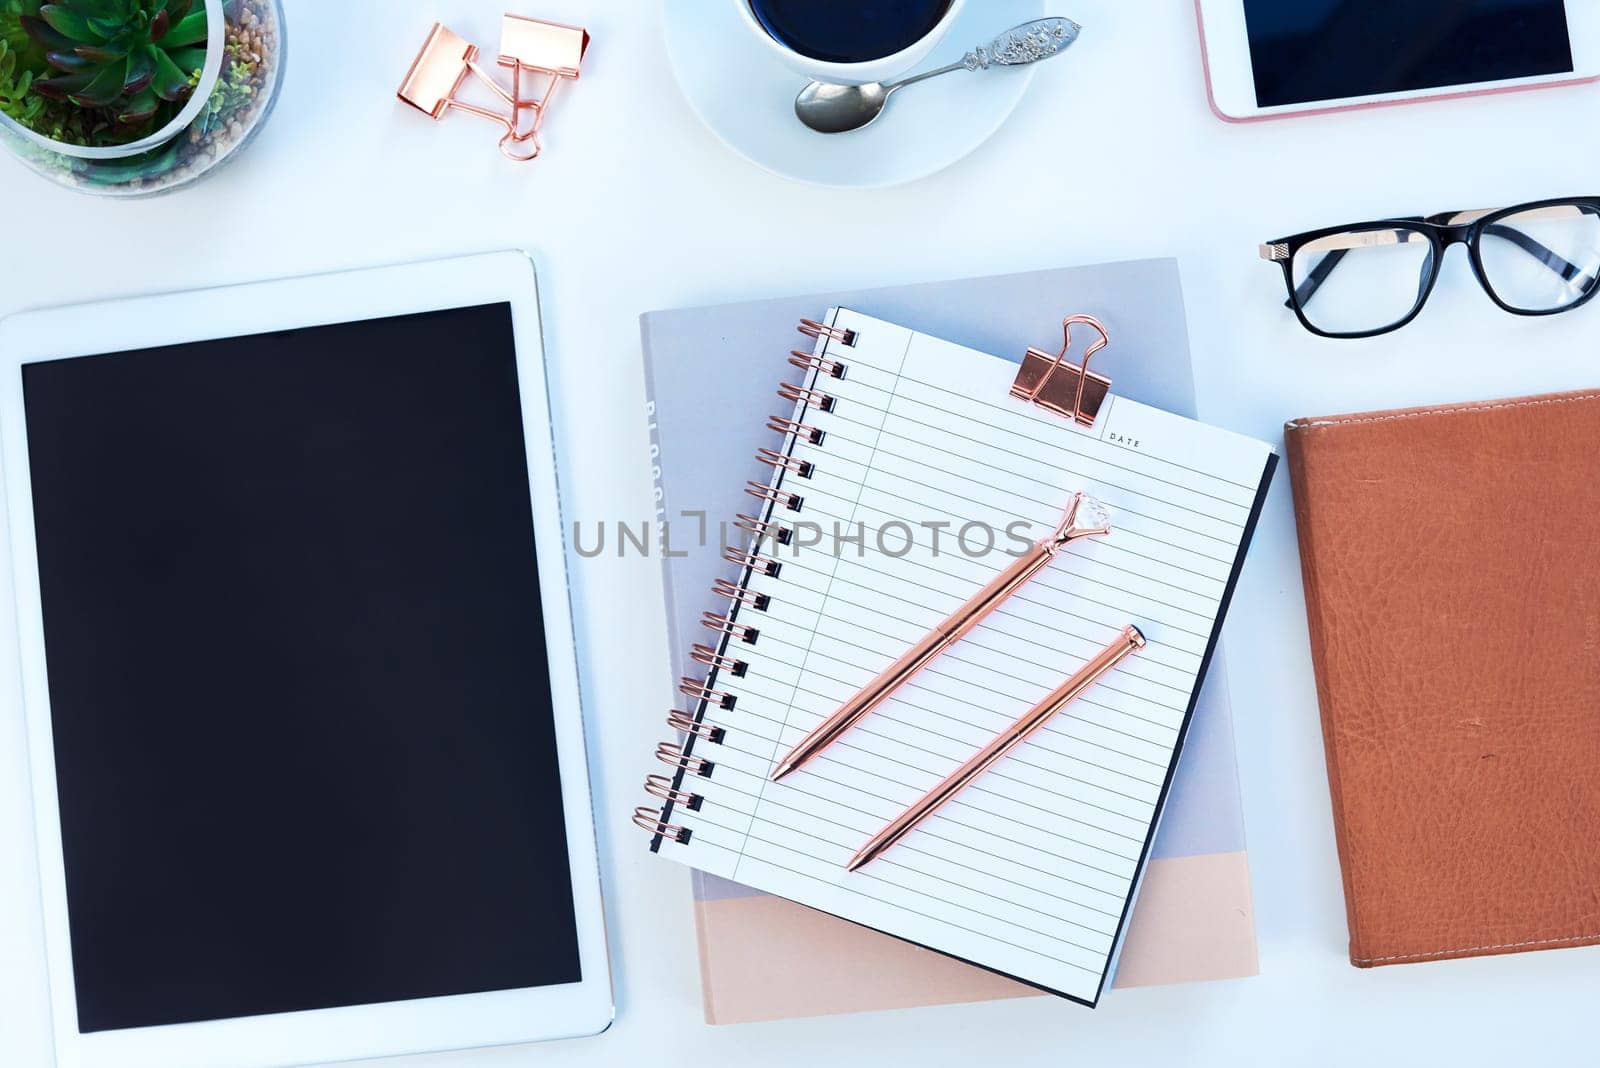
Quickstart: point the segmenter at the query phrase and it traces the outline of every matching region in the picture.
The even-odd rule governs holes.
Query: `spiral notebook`
[[[729,610],[706,618],[709,640],[693,653],[707,673],[683,684],[695,700],[673,718],[686,734],[656,751],[673,774],[652,777],[647,788],[665,803],[646,812],[654,849],[699,868],[858,922],[1088,1004],[1096,1003],[1116,951],[1205,668],[1275,461],[1269,446],[1113,396],[1088,429],[1008,396],[1016,365],[846,310],[836,310],[813,351],[796,355],[807,375],[783,388],[794,409],[774,424],[788,431],[784,448],[767,453],[773,479],[749,486],[753,507],[737,522],[752,540],[729,551],[745,563],[741,582],[723,584]],[[953,548],[950,541],[1043,534],[1078,487],[1103,498],[1120,516],[1116,535],[1063,561],[804,771],[779,785],[766,779],[777,757],[1012,557]],[[843,863],[861,843],[1132,620],[1151,638],[1151,647],[878,862],[848,876]]]
[[[661,676],[664,695],[673,692],[679,676],[699,672],[690,652],[702,632],[701,615],[727,604],[710,590],[716,577],[738,578],[737,567],[721,558],[721,537],[699,537],[703,517],[732,517],[743,511],[745,479],[765,477],[755,446],[781,447],[782,436],[735,417],[707,421],[705,411],[766,412],[775,383],[784,379],[794,323],[831,306],[851,307],[1019,363],[1027,347],[1051,336],[1066,304],[1114,324],[1116,344],[1106,355],[1118,395],[1194,418],[1196,406],[1181,277],[1176,260],[1152,259],[803,294],[649,312],[640,318],[650,456],[656,494],[661,570],[670,669]],[[704,1020],[717,1025],[1037,996],[1042,992],[964,962],[715,875],[694,870],[689,881]],[[1226,632],[1208,667],[1108,990],[1245,977],[1258,974],[1254,912],[1228,693]],[[660,713],[640,708],[635,714],[646,728]],[[784,969],[769,968],[773,953],[782,954]]]

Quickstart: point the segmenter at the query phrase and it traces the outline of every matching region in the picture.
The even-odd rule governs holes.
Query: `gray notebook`
[[[658,519],[666,535],[661,554],[674,677],[700,673],[687,654],[692,643],[705,640],[697,620],[727,603],[710,590],[717,578],[737,578],[737,567],[722,560],[721,546],[743,541],[731,519],[755,510],[743,491],[747,481],[765,482],[770,472],[755,457],[757,447],[779,447],[780,433],[765,429],[766,416],[790,408],[776,396],[777,385],[800,375],[786,363],[790,349],[811,347],[794,326],[839,304],[1016,361],[1030,344],[1052,349],[1059,341],[1061,316],[1075,311],[1096,315],[1110,325],[1113,343],[1094,365],[1113,379],[1115,393],[1182,415],[1193,416],[1195,405],[1180,282],[1175,261],[1156,260],[650,313],[641,317]],[[1133,918],[1121,968],[1152,982],[1240,974],[1243,959],[1253,972],[1254,941],[1230,715],[1219,657],[1206,681],[1152,856],[1153,860],[1226,857],[1237,866],[1237,878],[1206,878],[1222,909],[1247,917],[1212,966],[1204,959],[1160,959],[1184,925],[1213,923],[1205,908],[1152,919],[1145,915],[1161,905],[1148,894]],[[697,872],[696,884],[709,1016],[764,1018],[829,1010],[812,1006],[783,1007],[784,991],[774,988],[767,1005],[714,1014],[715,973],[738,974],[738,967],[713,968],[711,957],[736,951],[715,933],[716,902],[737,902],[757,893]],[[1140,926],[1164,931],[1159,945],[1147,945],[1137,937]],[[738,996],[748,1003],[751,995],[744,982]]]

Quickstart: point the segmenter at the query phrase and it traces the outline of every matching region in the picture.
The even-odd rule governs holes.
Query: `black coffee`
[[[889,56],[912,45],[932,31],[949,9],[952,0],[747,0],[758,21],[776,41],[802,55],[821,61],[848,63],[870,61]]]

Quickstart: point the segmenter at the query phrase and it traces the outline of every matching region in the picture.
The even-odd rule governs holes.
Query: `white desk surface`
[[[1279,272],[1255,256],[1259,240],[1326,224],[1600,191],[1600,87],[1563,89],[1244,126],[1223,124],[1208,111],[1190,0],[1062,0],[1087,29],[1073,53],[1043,70],[1020,110],[984,150],[942,174],[902,188],[864,192],[812,189],[770,176],[734,156],[700,125],[678,92],[660,43],[658,5],[650,0],[541,0],[524,12],[587,25],[595,37],[582,80],[551,113],[546,159],[524,167],[500,161],[487,123],[460,114],[437,126],[397,105],[392,92],[435,16],[474,39],[494,40],[500,9],[482,0],[398,0],[384,5],[287,0],[290,75],[276,116],[239,163],[190,192],[143,203],[104,203],[52,188],[1,156],[0,311],[515,246],[537,251],[549,342],[567,389],[566,454],[576,518],[589,522],[651,516],[637,317],[647,309],[1168,254],[1181,261],[1203,418],[1277,442],[1288,417],[1592,386],[1600,379],[1600,306],[1545,320],[1514,319],[1491,306],[1456,249],[1425,314],[1405,331],[1372,341],[1317,341],[1283,307]],[[1049,998],[719,1029],[701,1024],[687,871],[648,855],[629,820],[662,723],[667,662],[655,559],[591,560],[577,574],[579,605],[618,1021],[599,1039],[415,1058],[421,1066],[600,1065],[1005,1064],[1592,1063],[1600,947],[1358,971],[1350,966],[1286,476],[1275,486],[1228,623],[1231,675],[1260,940],[1261,976],[1248,980],[1112,993],[1096,1012]],[[0,614],[0,1064],[28,1068],[52,1063],[10,611]],[[849,256],[828,256],[817,230],[848,236]]]

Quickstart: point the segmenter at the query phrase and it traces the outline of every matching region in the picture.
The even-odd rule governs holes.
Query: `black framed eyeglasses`
[[[1577,308],[1595,296],[1600,280],[1600,196],[1544,200],[1502,209],[1448,212],[1430,216],[1403,217],[1315,230],[1262,244],[1261,257],[1281,265],[1289,294],[1287,304],[1311,333],[1330,338],[1363,338],[1393,331],[1411,322],[1423,308],[1437,281],[1445,251],[1453,244],[1466,244],[1473,272],[1487,295],[1503,310],[1525,316],[1551,315]]]

